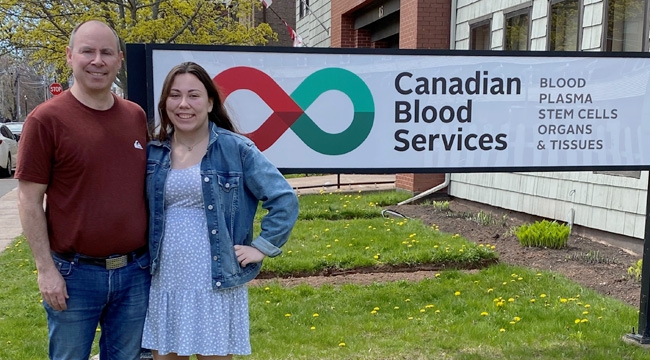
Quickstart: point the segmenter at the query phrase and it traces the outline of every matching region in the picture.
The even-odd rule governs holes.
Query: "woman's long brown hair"
[[[208,114],[208,120],[220,127],[234,132],[238,132],[226,111],[220,93],[215,84],[205,69],[199,65],[193,62],[184,62],[174,66],[166,76],[158,105],[158,113],[161,121],[158,134],[153,137],[160,141],[164,141],[168,139],[173,129],[173,125],[167,114],[166,107],[166,101],[171,91],[171,87],[176,76],[180,74],[191,74],[197,77],[206,88],[208,97],[213,103],[213,108]]]

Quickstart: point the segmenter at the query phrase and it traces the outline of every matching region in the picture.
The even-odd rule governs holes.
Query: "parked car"
[[[17,141],[19,142],[22,131],[24,122],[7,122],[9,123],[5,123],[5,124],[14,135]]]
[[[0,124],[0,177],[7,177],[11,176],[16,165],[18,156],[18,142],[15,135],[12,132],[6,125]]]

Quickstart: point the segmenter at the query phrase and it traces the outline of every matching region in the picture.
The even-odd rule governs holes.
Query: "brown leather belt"
[[[106,257],[92,257],[80,254],[77,256],[74,254],[69,254],[53,253],[58,257],[69,262],[74,262],[76,257],[79,264],[83,264],[99,266],[103,267],[108,270],[118,269],[124,267],[128,264],[147,252],[148,248],[147,247],[143,247],[124,255],[117,255]]]

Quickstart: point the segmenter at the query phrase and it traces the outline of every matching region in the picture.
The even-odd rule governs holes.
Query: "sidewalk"
[[[288,179],[289,183],[293,186],[298,195],[304,194],[317,193],[322,191],[329,192],[334,192],[338,191],[345,192],[372,191],[395,189],[395,175],[373,175],[341,174],[339,183],[336,174],[322,176],[311,176]],[[17,189],[12,190],[0,198],[0,252],[7,248],[12,241],[22,233],[17,204]]]
[[[12,241],[22,233],[22,229],[19,217],[17,202],[17,189],[14,189],[0,198],[0,252],[6,249]]]

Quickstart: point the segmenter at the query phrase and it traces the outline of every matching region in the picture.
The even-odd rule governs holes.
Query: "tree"
[[[74,26],[86,20],[101,19],[115,28],[123,43],[169,43],[202,44],[263,45],[269,40],[277,37],[267,23],[254,27],[239,21],[246,18],[251,12],[253,6],[261,6],[261,2],[254,0],[75,0],[0,0],[0,43],[7,52],[31,52],[31,65],[38,68],[40,72],[65,84],[71,73],[71,69],[66,64],[64,53]],[[126,66],[122,66],[115,84],[126,91]]]
[[[20,120],[25,118],[26,114],[39,104],[46,100],[48,84],[43,77],[37,73],[33,67],[29,66],[19,58],[15,58],[9,55],[0,56],[0,122],[7,120]]]

